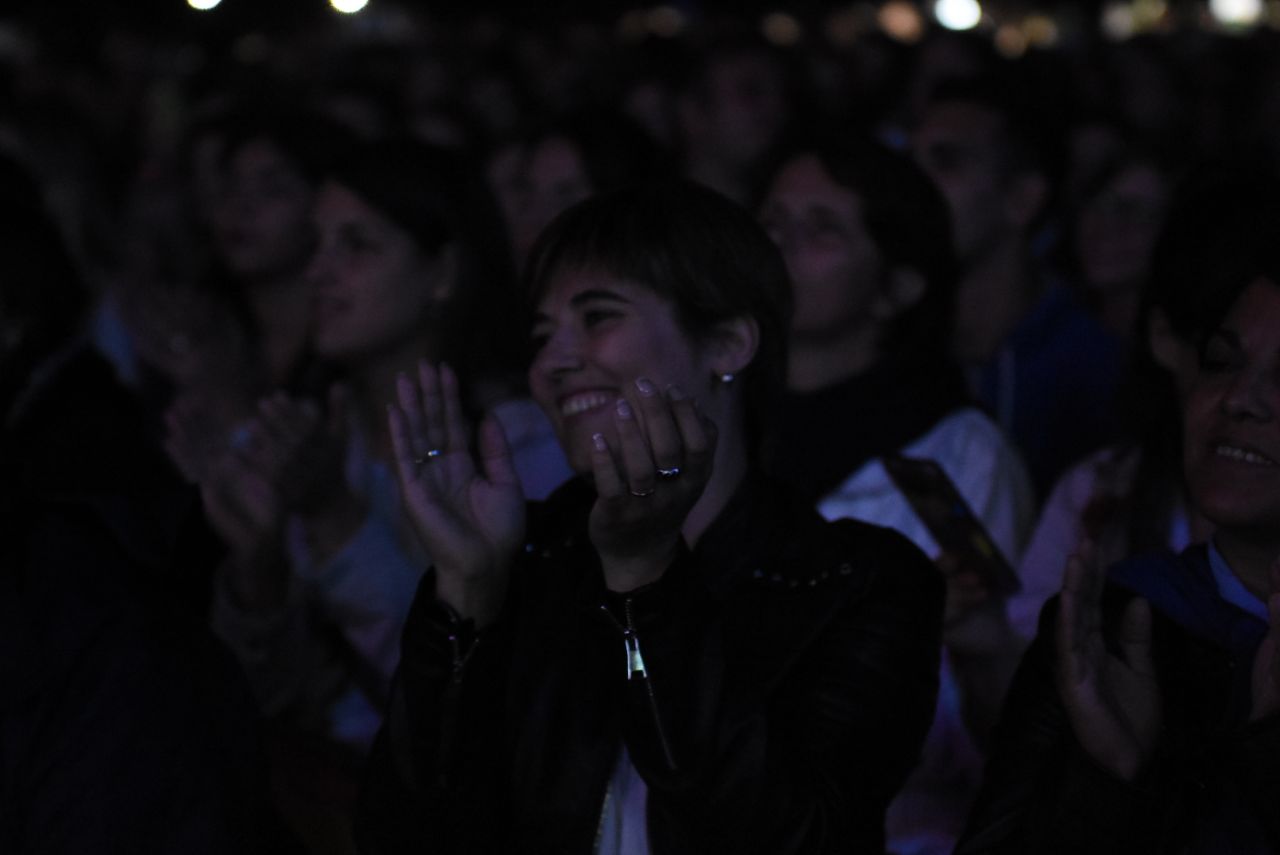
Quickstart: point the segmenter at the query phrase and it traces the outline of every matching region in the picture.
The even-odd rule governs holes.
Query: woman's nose
[[[1235,418],[1247,418],[1262,421],[1268,421],[1276,418],[1280,409],[1280,380],[1259,367],[1250,367],[1241,372],[1235,379],[1224,397],[1224,408],[1227,414]]]
[[[581,341],[571,330],[561,329],[552,333],[540,347],[535,358],[535,367],[550,376],[555,377],[580,368],[583,363]]]

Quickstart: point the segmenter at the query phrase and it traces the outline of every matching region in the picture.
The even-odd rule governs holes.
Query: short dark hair
[[[742,374],[748,408],[748,434],[756,451],[769,432],[772,414],[785,386],[787,337],[791,311],[791,292],[785,264],[775,244],[747,210],[713,190],[685,180],[670,180],[594,196],[562,212],[541,235],[532,249],[524,278],[531,308],[542,296],[556,272],[568,269],[596,269],[646,287],[674,304],[679,322],[694,338],[708,335],[716,324],[737,317],[752,317],[759,327],[759,344],[754,360]]]

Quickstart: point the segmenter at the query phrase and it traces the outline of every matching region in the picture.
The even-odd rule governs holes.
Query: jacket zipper
[[[460,641],[456,632],[450,631],[447,638],[450,650],[451,665],[449,682],[446,686],[441,712],[441,730],[438,753],[441,760],[437,783],[442,787],[447,785],[447,771],[450,767],[458,716],[457,706],[465,667],[480,639],[474,639],[466,654],[462,654]]]
[[[627,596],[622,604],[626,623],[622,625],[604,604],[601,609],[622,633],[626,655],[627,681],[638,678],[643,680],[653,721],[668,769],[674,771],[677,767],[659,713],[655,694],[643,658],[639,637],[634,624],[631,598]]]
[[[598,819],[593,852],[599,852],[603,838],[605,817],[612,795],[612,774],[606,785],[606,788]]]

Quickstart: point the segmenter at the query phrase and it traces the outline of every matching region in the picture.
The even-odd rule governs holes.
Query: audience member
[[[896,853],[950,851],[981,774],[980,744],[1000,702],[1020,648],[1004,617],[1003,591],[995,591],[976,567],[955,566],[962,556],[948,555],[909,500],[887,471],[884,456],[934,460],[956,487],[1006,562],[1016,561],[1033,516],[1034,498],[1019,456],[992,421],[973,407],[947,345],[956,284],[947,205],[930,180],[905,156],[874,145],[842,140],[798,145],[779,168],[766,197],[761,218],[786,259],[796,303],[791,325],[788,391],[781,404],[779,435],[767,463],[772,471],[828,519],[852,518],[895,528],[950,571],[941,696],[922,762],[889,812],[889,846]]]
[[[1199,361],[1182,398],[1183,470],[1189,502],[1215,526],[1211,539],[1180,552],[1148,553],[1105,568],[1086,537],[1066,566],[1061,594],[1044,612],[1037,637],[1020,667],[994,741],[983,789],[957,852],[1273,852],[1280,844],[1275,767],[1280,760],[1280,426],[1280,257],[1273,237],[1280,226],[1280,197],[1273,191],[1233,235],[1209,232],[1186,236],[1218,264],[1207,272],[1215,285],[1200,291],[1195,340]]]
[[[1134,331],[1142,288],[1148,278],[1148,269],[1154,246],[1162,225],[1175,178],[1167,167],[1152,157],[1131,149],[1119,152],[1103,162],[1081,191],[1081,196],[1076,202],[1070,240],[1076,286],[1083,289],[1086,302],[1105,328],[1118,339],[1126,343]]]
[[[1111,438],[1115,428],[1111,414],[1121,355],[1119,346],[1092,317],[1065,283],[1049,280],[1036,254],[1034,235],[1051,197],[1053,171],[1019,112],[997,95],[994,84],[977,82],[940,88],[914,128],[912,144],[917,160],[936,182],[949,203],[960,270],[953,335],[953,352],[968,373],[972,391],[1021,450],[1041,497],[1064,467]]]
[[[490,185],[501,206],[517,261],[522,263],[538,234],[559,212],[591,195],[651,180],[670,172],[664,153],[635,122],[608,110],[593,110],[561,120],[496,148],[489,158],[487,170]]]
[[[803,109],[796,102],[787,67],[776,50],[763,40],[746,36],[728,35],[717,38],[694,54],[676,103],[679,150],[685,175],[747,206],[757,199],[773,147],[778,143],[786,127]]]
[[[404,636],[403,660],[361,805],[360,839],[366,851],[730,851],[883,850],[884,808],[916,758],[935,695],[942,586],[929,562],[900,535],[849,520],[829,523],[760,480],[755,441],[783,380],[788,291],[783,260],[750,215],[706,188],[683,183],[595,197],[564,212],[535,245],[528,278],[535,307],[530,382],[580,478],[526,511],[509,450],[492,420],[480,426],[477,470],[452,372],[427,365],[402,382],[392,420],[399,474],[413,520],[436,564],[421,587]]]
[[[0,849],[8,853],[65,852],[245,853],[294,851],[269,808],[258,721],[244,681],[228,651],[217,644],[194,605],[202,599],[195,568],[180,560],[196,498],[170,468],[136,401],[118,381],[106,360],[89,346],[84,327],[90,300],[58,226],[46,210],[38,184],[13,157],[0,158],[0,507],[0,738]]]
[[[1090,540],[1100,563],[1107,566],[1133,554],[1166,547],[1178,550],[1207,538],[1212,526],[1188,504],[1182,476],[1181,407],[1197,369],[1197,337],[1201,332],[1205,302],[1223,287],[1224,259],[1237,252],[1239,243],[1253,233],[1255,220],[1265,221],[1280,184],[1265,173],[1235,169],[1205,168],[1182,183],[1170,203],[1169,217],[1147,266],[1149,270],[1139,302],[1120,414],[1128,438],[1087,457],[1068,470],[1051,491],[1019,569],[1024,588],[1010,601],[1010,616],[1022,636],[1031,638],[1041,606],[1060,588],[1062,567],[1082,536]]]
[[[313,327],[317,356],[337,369],[342,383],[331,392],[327,414],[312,402],[276,395],[260,403],[248,448],[227,453],[204,494],[212,516],[232,545],[214,623],[240,652],[269,712],[294,716],[340,742],[366,750],[379,721],[385,688],[396,662],[399,631],[426,558],[405,527],[389,469],[390,441],[383,424],[397,375],[423,358],[451,360],[466,373],[469,393],[478,395],[493,348],[467,346],[484,338],[480,312],[492,313],[515,296],[501,289],[509,276],[499,225],[487,193],[464,161],[442,150],[414,143],[369,143],[353,151],[327,174],[314,206],[319,242],[307,279],[314,291]],[[546,493],[561,478],[527,406],[512,398],[494,405],[519,444],[521,470],[532,493]],[[245,531],[242,518],[257,506],[261,517]]]

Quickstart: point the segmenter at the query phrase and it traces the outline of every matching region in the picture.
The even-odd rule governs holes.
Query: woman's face
[[[232,155],[224,167],[220,185],[213,203],[213,233],[219,256],[233,275],[251,280],[291,275],[303,269],[314,245],[311,216],[313,197],[311,186],[292,161],[269,141],[250,141]]]
[[[315,350],[322,356],[340,361],[390,350],[422,332],[442,288],[440,264],[421,251],[413,237],[343,186],[328,181],[319,192],[313,214],[319,243],[307,272],[313,287],[313,333]]]
[[[1081,212],[1077,227],[1076,246],[1080,264],[1088,285],[1099,290],[1130,289],[1138,287],[1145,276],[1167,205],[1168,185],[1163,175],[1151,166],[1134,162],[1111,178],[1096,196],[1089,200]]]
[[[877,322],[873,309],[884,282],[880,254],[863,225],[860,200],[854,192],[835,182],[815,156],[805,155],[790,161],[775,177],[761,212],[762,224],[782,251],[793,286],[794,311],[791,333],[796,338],[825,338],[844,335]]]
[[[489,179],[505,216],[517,258],[523,259],[544,227],[559,213],[592,193],[592,184],[577,146],[567,138],[549,137],[530,148],[512,146],[498,152],[489,163]]]
[[[1261,279],[1251,284],[1234,304],[1219,328],[1211,335],[1204,346],[1199,373],[1190,388],[1184,414],[1185,439],[1184,462],[1189,492],[1200,511],[1219,527],[1261,535],[1269,541],[1280,539],[1280,284]]]
[[[598,271],[571,269],[555,273],[537,307],[532,330],[534,357],[528,374],[532,393],[551,421],[571,466],[579,473],[589,473],[594,434],[603,433],[613,448],[617,448],[614,420],[617,399],[626,397],[639,413],[636,379],[644,377],[662,391],[673,385],[707,406],[716,375],[709,354],[678,322],[674,304],[647,288]]]

